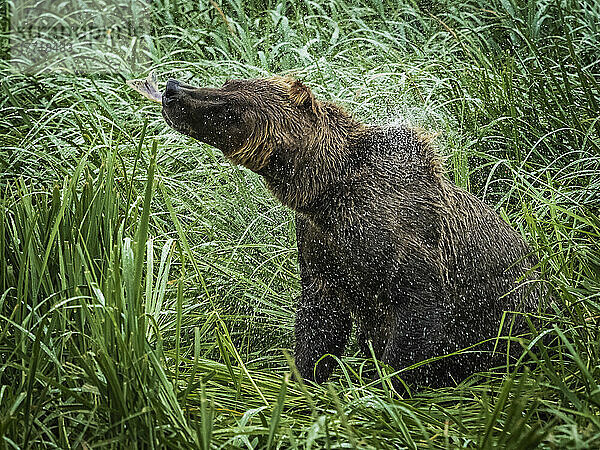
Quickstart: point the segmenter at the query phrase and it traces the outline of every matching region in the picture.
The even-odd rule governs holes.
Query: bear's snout
[[[180,85],[179,81],[173,79],[169,79],[166,84],[166,88],[164,93],[162,97],[163,105],[165,106],[171,103],[176,100],[180,91]]]

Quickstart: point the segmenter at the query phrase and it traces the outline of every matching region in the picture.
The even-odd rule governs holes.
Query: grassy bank
[[[127,60],[112,62],[111,71],[75,75],[42,67],[33,73],[21,73],[8,60],[6,31],[2,39],[0,122],[0,448],[165,448],[399,448],[494,448],[597,448],[600,444],[600,147],[600,2],[560,1],[386,2],[331,1],[327,2],[173,2],[155,1],[145,63],[132,69]],[[367,372],[387,370],[357,353],[354,343],[326,386],[299,383],[285,353],[293,344],[294,299],[299,293],[293,214],[273,200],[256,174],[227,164],[220,152],[169,130],[156,107],[125,86],[125,79],[144,76],[153,67],[163,83],[169,76],[200,85],[219,85],[227,79],[290,73],[306,81],[319,98],[336,101],[365,121],[379,123],[403,122],[437,133],[436,145],[446,158],[448,176],[490,204],[525,237],[540,259],[539,272],[548,288],[547,311],[532,318],[532,334],[514,344],[523,347],[523,364],[473,376],[456,386],[399,397],[388,384],[373,383]]]

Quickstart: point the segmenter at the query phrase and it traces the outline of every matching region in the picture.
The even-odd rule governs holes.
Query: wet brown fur
[[[341,356],[354,324],[360,345],[368,355],[370,341],[377,357],[398,370],[432,357],[445,355],[496,336],[503,311],[534,311],[537,301],[535,295],[520,288],[517,280],[534,264],[525,241],[488,206],[443,176],[443,163],[425,134],[406,127],[380,127],[361,124],[335,104],[318,101],[308,87],[293,79],[278,77],[262,80],[236,80],[219,89],[179,89],[172,94],[177,108],[165,104],[163,115],[173,127],[222,149],[227,158],[264,176],[269,189],[282,203],[295,210],[302,291],[296,318],[296,363],[303,377],[323,382],[333,369],[333,359],[327,358],[316,364],[325,353]],[[407,381],[430,385],[449,384],[491,364],[488,352],[473,352],[451,357],[401,374]],[[224,111],[229,112],[236,120],[229,121]],[[221,124],[212,118],[223,116]]]

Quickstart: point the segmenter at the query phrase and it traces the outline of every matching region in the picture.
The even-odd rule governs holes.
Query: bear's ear
[[[309,87],[308,87],[299,80],[293,80],[290,85],[289,94],[291,101],[295,104],[299,106],[304,106],[310,108],[315,114],[319,114],[319,104]]]

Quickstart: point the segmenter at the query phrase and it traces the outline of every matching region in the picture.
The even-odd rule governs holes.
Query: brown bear
[[[295,318],[295,361],[303,378],[322,382],[330,375],[335,361],[327,354],[341,356],[355,324],[360,347],[369,355],[371,342],[376,357],[398,370],[427,359],[449,354],[497,336],[504,311],[533,311],[537,304],[536,295],[519,287],[518,282],[534,264],[526,242],[488,206],[444,177],[440,160],[426,139],[414,130],[403,126],[373,126],[360,123],[338,106],[315,99],[310,89],[296,79],[278,78],[227,81],[221,88],[198,88],[170,79],[162,96],[163,115],[168,124],[179,131],[222,150],[227,158],[263,176],[270,191],[285,205],[295,210],[302,293]],[[437,386],[460,380],[475,371],[487,368],[491,361],[487,346],[482,352],[476,348],[399,374],[406,382],[422,385]]]

